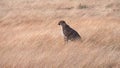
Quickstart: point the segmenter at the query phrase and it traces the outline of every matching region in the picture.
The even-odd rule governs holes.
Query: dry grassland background
[[[0,0],[0,68],[120,68],[120,0]],[[64,20],[81,35],[82,39],[82,42],[70,42],[64,46],[64,42],[63,37],[61,33],[61,27],[57,25],[60,20]]]

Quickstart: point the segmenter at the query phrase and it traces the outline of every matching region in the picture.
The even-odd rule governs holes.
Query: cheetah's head
[[[59,21],[58,25],[65,26],[66,24],[67,23],[63,20],[62,20],[60,21]]]

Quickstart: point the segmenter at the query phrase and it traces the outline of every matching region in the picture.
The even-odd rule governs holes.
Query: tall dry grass
[[[44,0],[35,0],[37,1],[32,0],[28,1],[29,0],[20,0],[22,1],[15,0],[11,1],[7,0],[4,1],[1,1],[0,5],[2,5],[4,9],[3,8],[0,12],[4,14],[2,16],[0,13],[0,68],[119,68],[120,66],[120,28],[120,24],[119,15],[120,14],[116,15],[119,11],[116,11],[112,12],[112,7],[110,6],[109,5],[109,9],[104,9],[106,6],[112,3],[114,9],[115,8],[117,9],[115,10],[119,10],[116,6],[114,7],[115,4],[119,2],[120,1],[114,0],[116,1],[112,0],[108,2],[108,0],[102,1],[104,0],[102,0],[98,2],[97,0],[93,0],[93,2],[87,0],[83,1],[73,0],[60,1],[56,0],[51,1],[53,0],[48,1],[46,0],[46,4]],[[68,44],[64,44],[64,41],[60,31],[61,31],[61,28],[57,25],[59,20],[60,20],[63,19],[72,27],[77,31],[78,31],[82,38],[82,42],[79,41],[75,42],[71,42],[71,40]],[[83,9],[78,9],[80,2],[84,5],[88,6],[87,8]],[[92,4],[89,3],[91,2]]]

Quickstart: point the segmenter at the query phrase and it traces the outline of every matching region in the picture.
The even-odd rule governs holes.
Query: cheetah
[[[77,31],[76,31],[72,28],[63,20],[60,20],[62,21],[58,21],[60,22],[57,24],[62,26],[62,30],[64,35],[64,41],[67,42],[70,40],[70,41],[74,41],[82,39],[81,38],[81,37],[78,33]]]

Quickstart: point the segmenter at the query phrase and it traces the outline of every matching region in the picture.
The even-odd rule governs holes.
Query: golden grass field
[[[0,3],[0,68],[120,68],[120,0],[1,0]],[[61,33],[61,27],[57,25],[60,20],[64,20],[81,35],[82,39],[82,42],[79,41],[75,42],[69,42],[68,44],[64,44],[64,40],[63,37]]]

